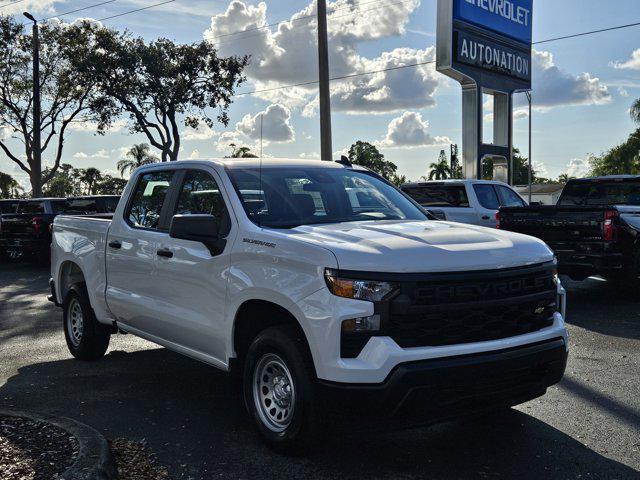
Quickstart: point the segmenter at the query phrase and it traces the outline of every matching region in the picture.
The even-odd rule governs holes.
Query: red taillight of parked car
[[[619,214],[618,210],[608,210],[604,212],[603,233],[603,237],[604,241],[615,241],[617,237],[617,226]]]
[[[43,218],[41,217],[34,217],[31,219],[31,223],[34,230],[34,235],[39,235],[41,232],[42,228],[42,224]]]
[[[500,226],[501,215],[500,212],[495,213],[496,227],[498,229],[502,228]]]

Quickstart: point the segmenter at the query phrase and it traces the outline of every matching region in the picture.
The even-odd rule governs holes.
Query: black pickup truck
[[[3,208],[0,225],[0,256],[11,261],[16,261],[28,255],[37,260],[48,261],[51,238],[50,227],[55,217],[60,214],[75,215],[89,215],[113,213],[119,201],[119,196],[110,196],[90,196],[67,198],[41,198],[30,200],[19,200],[14,206]]]
[[[624,175],[573,180],[568,182],[555,206],[503,207],[498,214],[498,228],[534,236],[544,240],[554,251],[559,261],[559,271],[576,280],[583,280],[592,275],[598,274],[610,280],[622,281],[635,286],[640,285],[640,176],[628,176]]]

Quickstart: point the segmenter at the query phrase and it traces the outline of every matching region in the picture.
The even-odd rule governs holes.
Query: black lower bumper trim
[[[566,368],[567,356],[564,340],[560,339],[500,351],[414,362],[398,365],[382,384],[344,384],[321,381],[320,385],[328,403],[339,412],[407,421],[415,423],[428,423],[479,411],[516,405],[543,395],[548,387],[560,381]]]

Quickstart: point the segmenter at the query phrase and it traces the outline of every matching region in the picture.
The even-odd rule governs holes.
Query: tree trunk
[[[32,190],[31,194],[32,198],[42,198],[42,182],[41,167],[32,165],[31,167],[30,180]]]

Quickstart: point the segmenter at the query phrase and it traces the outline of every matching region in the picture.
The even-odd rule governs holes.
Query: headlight
[[[337,296],[374,302],[382,301],[387,298],[396,291],[397,286],[389,282],[374,281],[368,280],[358,280],[343,278],[340,277],[338,272],[330,269],[325,269],[325,281],[330,291]]]

